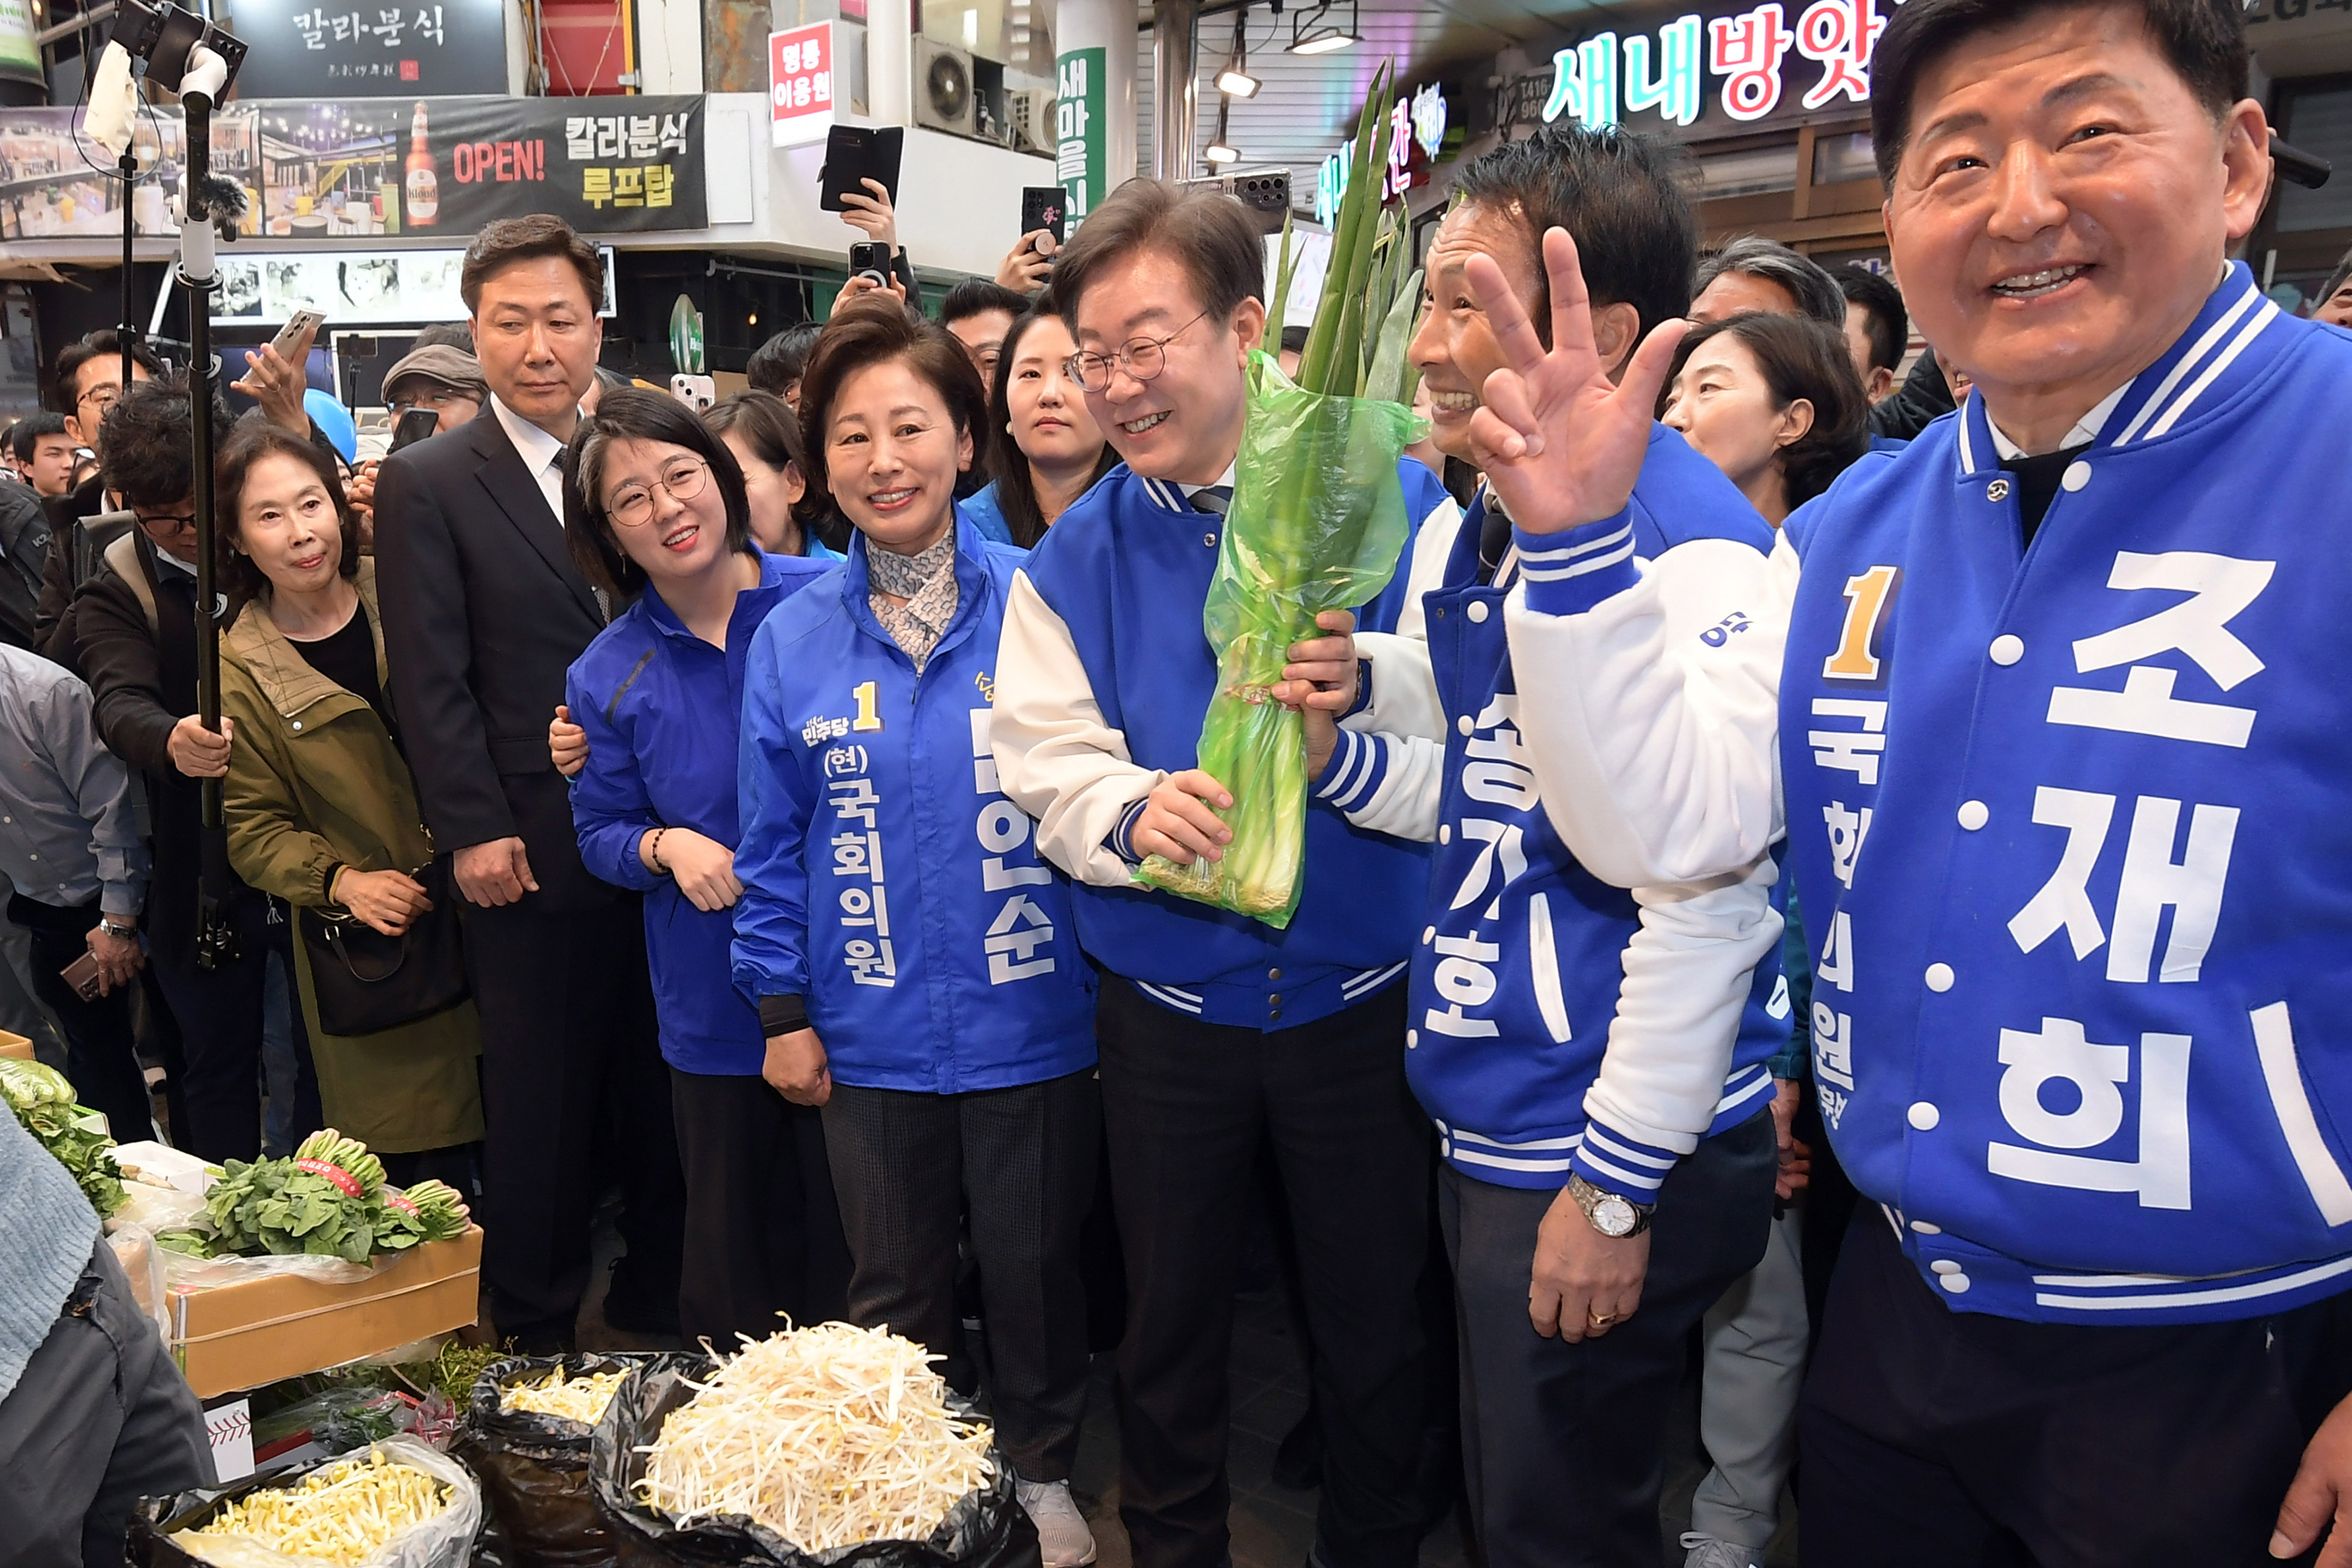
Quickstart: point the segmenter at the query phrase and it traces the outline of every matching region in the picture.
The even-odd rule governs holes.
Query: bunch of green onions
[[[1137,871],[1139,882],[1286,927],[1301,888],[1307,787],[1303,720],[1270,699],[1293,643],[1318,635],[1317,614],[1365,603],[1388,583],[1410,530],[1396,470],[1401,452],[1419,432],[1409,408],[1416,380],[1405,356],[1420,290],[1402,205],[1381,202],[1381,152],[1390,104],[1391,68],[1378,71],[1360,118],[1350,176],[1337,215],[1329,266],[1297,380],[1286,379],[1267,352],[1251,356],[1250,406],[1215,576],[1203,609],[1204,631],[1219,656],[1219,686],[1203,722],[1197,765],[1228,789],[1235,803],[1219,814],[1234,833],[1221,862],[1197,858],[1186,866],[1152,855]],[[1286,223],[1265,340],[1279,341],[1282,311],[1297,264]]]

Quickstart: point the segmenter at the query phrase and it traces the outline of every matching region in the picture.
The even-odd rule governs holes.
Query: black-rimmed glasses
[[[1171,333],[1158,338],[1139,336],[1128,341],[1110,356],[1083,350],[1074,354],[1065,362],[1065,371],[1083,391],[1098,393],[1108,390],[1114,369],[1123,369],[1138,383],[1152,381],[1165,369],[1165,347],[1210,314],[1205,310]]]

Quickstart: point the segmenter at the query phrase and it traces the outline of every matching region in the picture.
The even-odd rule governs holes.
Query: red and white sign
[[[835,121],[835,43],[833,21],[826,20],[770,34],[772,145],[782,148],[824,140]]]

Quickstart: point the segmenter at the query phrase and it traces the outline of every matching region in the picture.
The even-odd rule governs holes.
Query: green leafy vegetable
[[[111,1217],[127,1201],[110,1137],[93,1129],[98,1113],[75,1103],[75,1088],[62,1074],[37,1061],[0,1057],[0,1095],[27,1131],[70,1173],[100,1218]]]
[[[1251,356],[1249,405],[1216,571],[1203,610],[1204,631],[1219,659],[1219,685],[1203,722],[1197,765],[1228,789],[1235,804],[1219,814],[1234,832],[1222,861],[1180,865],[1154,854],[1137,870],[1138,882],[1286,927],[1299,899],[1307,788],[1302,717],[1270,699],[1293,643],[1314,634],[1318,612],[1362,604],[1379,593],[1393,572],[1410,530],[1396,465],[1421,425],[1409,410],[1413,378],[1404,355],[1416,311],[1419,273],[1408,275],[1409,233],[1398,212],[1382,210],[1375,156],[1389,106],[1390,68],[1381,68],[1360,119],[1357,152],[1339,212],[1325,283],[1295,384],[1265,352]],[[1286,224],[1268,339],[1276,336],[1295,261]]]

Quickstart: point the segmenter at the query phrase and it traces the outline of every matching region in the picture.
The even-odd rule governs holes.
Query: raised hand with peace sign
[[[1545,233],[1542,246],[1552,308],[1551,346],[1547,350],[1499,266],[1488,256],[1472,257],[1465,277],[1507,361],[1487,377],[1468,431],[1477,463],[1517,528],[1546,535],[1612,517],[1626,506],[1648,446],[1657,397],[1687,323],[1671,319],[1654,328],[1633,354],[1619,382],[1613,382],[1595,347],[1590,300],[1572,237],[1557,226]]]

